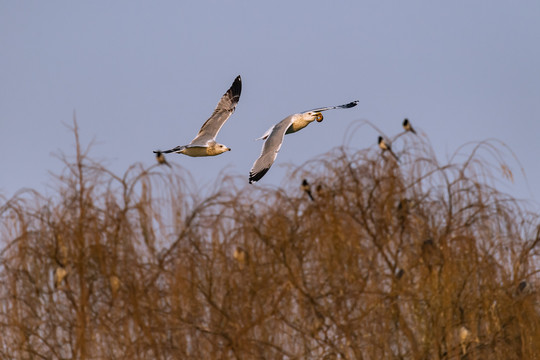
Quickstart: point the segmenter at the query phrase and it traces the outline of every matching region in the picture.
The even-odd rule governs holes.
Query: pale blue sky
[[[73,155],[73,136],[64,124],[70,124],[76,109],[83,144],[96,139],[91,155],[106,162],[118,174],[135,162],[154,164],[152,150],[186,144],[192,139],[238,73],[243,77],[243,91],[236,111],[219,134],[218,140],[234,150],[213,158],[191,158],[181,155],[168,155],[169,161],[180,164],[201,180],[200,186],[213,183],[221,171],[246,178],[263,145],[253,140],[288,114],[317,107],[361,100],[356,108],[325,113],[325,121],[311,125],[298,134],[288,135],[273,168],[256,186],[282,184],[286,179],[286,164],[300,164],[341,144],[353,120],[369,119],[390,136],[400,131],[404,116],[430,138],[441,160],[466,142],[495,138],[509,145],[523,165],[529,182],[527,186],[516,163],[512,163],[516,181],[502,189],[519,197],[540,200],[539,132],[540,127],[540,1],[485,1],[424,1],[158,1],[104,1],[80,2],[58,1],[2,1],[0,5],[0,195],[9,197],[24,186],[44,191],[51,178],[47,171],[57,172],[64,166],[52,154],[62,151]],[[355,133],[354,147],[376,146],[377,133],[366,127]]]

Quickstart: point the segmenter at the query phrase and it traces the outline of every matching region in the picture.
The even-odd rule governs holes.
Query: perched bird
[[[243,269],[244,267],[248,262],[249,261],[249,257],[247,253],[242,247],[238,246],[234,249],[233,255],[234,259],[236,259],[239,264],[239,268]]]
[[[405,222],[409,212],[411,203],[410,199],[402,198],[399,202],[397,206],[397,217],[403,231],[405,223]]]
[[[323,185],[319,183],[315,188],[315,190],[316,194],[319,198],[324,196],[326,192],[326,191],[323,186]]]
[[[167,161],[163,153],[159,150],[153,152],[156,154],[156,159],[158,163],[162,165],[166,165],[171,168],[171,166]]]
[[[392,151],[391,146],[384,140],[382,136],[379,136],[378,139],[378,143],[380,148],[384,151],[389,151],[396,160],[399,161],[399,159],[396,154]]]
[[[459,328],[459,337],[463,355],[467,354],[467,346],[471,341],[471,333],[469,329],[463,325]]]
[[[113,298],[116,297],[116,293],[117,294],[121,284],[120,279],[115,275],[111,275],[109,278],[109,282],[111,290],[111,295],[112,293]]]
[[[409,131],[417,135],[416,131],[415,131],[410,122],[407,117],[406,119],[405,117],[402,124],[405,131]]]
[[[301,188],[309,197],[313,202],[314,200],[314,199],[311,192],[311,187],[307,180],[308,179],[303,179],[301,186]]]
[[[234,111],[239,100],[242,86],[240,74],[236,78],[231,86],[218,102],[217,106],[211,116],[202,126],[197,136],[192,140],[190,144],[182,146],[178,146],[172,149],[163,151],[157,150],[153,152],[159,155],[159,153],[176,153],[183,154],[194,157],[209,156],[214,156],[232,150],[226,146],[218,143],[214,140],[221,128]]]
[[[254,164],[249,175],[249,183],[255,182],[261,179],[269,170],[276,158],[283,141],[284,135],[296,132],[302,129],[315,120],[321,122],[323,119],[322,111],[341,108],[351,108],[357,105],[358,101],[354,101],[347,104],[336,106],[327,107],[315,109],[300,113],[290,115],[272,127],[259,139],[266,140],[263,146],[261,154]]]
[[[61,286],[63,279],[67,276],[68,272],[64,267],[60,266],[56,268],[54,275],[54,285],[57,289]]]

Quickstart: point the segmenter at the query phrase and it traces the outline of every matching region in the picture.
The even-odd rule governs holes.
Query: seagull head
[[[323,117],[322,113],[314,111],[310,111],[305,114],[309,118],[309,122],[310,121],[316,120],[318,122],[322,122],[323,121]]]
[[[218,144],[218,148],[220,151],[221,152],[231,151],[231,148],[228,147],[222,144]]]
[[[208,154],[211,156],[213,156],[221,154],[228,151],[231,151],[231,149],[224,145],[222,144],[216,143],[213,145],[209,146],[208,150]]]

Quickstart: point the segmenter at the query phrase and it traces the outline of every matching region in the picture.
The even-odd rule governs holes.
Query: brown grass
[[[375,149],[356,150],[339,148],[292,171],[288,188],[248,186],[245,179],[230,178],[203,197],[185,170],[175,164],[174,169],[134,165],[120,177],[90,159],[77,140],[76,157],[71,161],[64,157],[66,170],[57,177],[56,194],[47,198],[33,191],[23,191],[0,207],[2,245],[0,275],[0,358],[87,359],[254,359],[540,359],[540,317],[537,290],[540,231],[538,214],[527,213],[523,205],[496,190],[493,178],[512,175],[507,165],[500,162],[500,143],[486,142],[465,154],[465,160],[439,164],[425,139],[406,134],[400,140],[406,144],[400,165]],[[314,202],[299,188],[303,177],[310,181]],[[58,269],[64,269],[68,275],[59,280]]]

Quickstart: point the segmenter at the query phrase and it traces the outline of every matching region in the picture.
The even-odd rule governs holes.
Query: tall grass
[[[292,171],[288,187],[274,189],[246,184],[245,179],[229,178],[202,197],[185,169],[175,165],[172,172],[157,165],[146,168],[137,163],[119,177],[88,157],[88,151],[81,149],[75,127],[77,148],[73,161],[64,156],[65,170],[55,178],[56,193],[48,198],[30,190],[19,193],[0,207],[2,245],[0,275],[0,358],[92,359],[253,359],[533,359],[540,358],[540,318],[537,290],[540,231],[538,214],[528,213],[523,205],[496,190],[494,182],[501,171],[508,176],[508,167],[499,161],[501,148],[496,142],[480,143],[460,161],[439,164],[425,138],[403,136],[406,145],[399,164],[375,149],[338,148]],[[304,177],[311,185],[313,201],[299,188]]]

